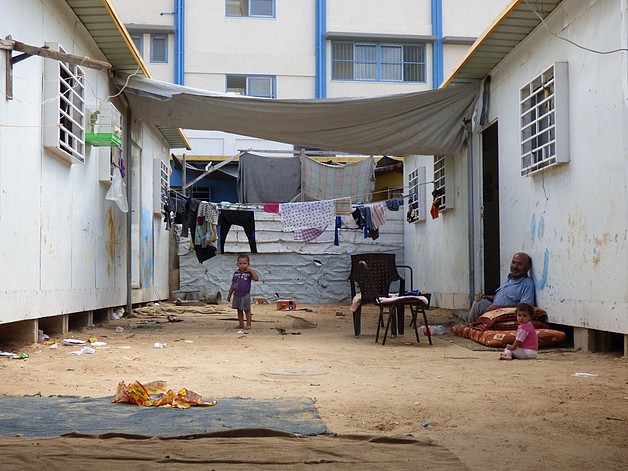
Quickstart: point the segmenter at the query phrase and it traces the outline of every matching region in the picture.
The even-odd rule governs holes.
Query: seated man
[[[531,265],[531,257],[525,253],[521,252],[514,254],[510,267],[510,272],[507,279],[496,291],[495,295],[491,296],[480,294],[476,295],[475,300],[471,307],[468,318],[468,323],[474,322],[479,316],[488,311],[505,307],[513,307],[520,303],[527,303],[533,306],[535,305],[535,287],[533,279],[527,275]]]

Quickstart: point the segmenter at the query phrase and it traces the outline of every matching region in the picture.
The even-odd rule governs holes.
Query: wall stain
[[[537,289],[542,290],[546,289],[549,270],[549,263],[550,253],[548,249],[545,249],[544,254],[543,266],[543,270],[541,276],[537,279],[535,279],[535,284]]]
[[[538,229],[537,236],[540,241],[542,239],[544,235],[545,225],[544,217],[542,216],[538,224]]]
[[[153,218],[151,212],[146,208],[142,208],[141,215],[141,246],[140,250],[141,254],[140,262],[142,279],[141,283],[143,288],[152,286],[152,282],[154,267],[154,257],[153,242],[154,238],[153,231]]]
[[[534,214],[532,215],[531,224],[530,234],[531,236],[531,240],[534,244],[536,232],[536,215]]]
[[[600,263],[601,259],[601,253],[596,250],[598,249],[594,248],[593,251],[593,256],[592,261],[593,267],[598,267]]]
[[[567,241],[571,246],[575,246],[576,241],[583,241],[587,240],[588,233],[584,216],[579,212],[567,215],[567,224],[571,229],[571,231],[567,237]]]

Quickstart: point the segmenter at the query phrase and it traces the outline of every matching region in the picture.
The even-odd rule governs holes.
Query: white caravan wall
[[[127,219],[114,202],[104,199],[109,185],[99,181],[97,149],[86,146],[86,164],[68,164],[43,148],[42,127],[51,123],[42,123],[43,81],[44,62],[52,60],[34,56],[13,65],[13,100],[0,100],[0,248],[0,254],[5,268],[0,271],[0,323],[17,321],[124,305],[127,299],[126,253]],[[3,2],[0,29],[22,43],[39,46],[47,42],[59,42],[68,53],[106,60],[65,1],[24,0]],[[167,233],[158,223],[161,217],[153,214],[152,159],[143,178],[147,182],[142,191],[140,207],[150,213],[143,236],[145,242],[153,247],[151,252],[164,260],[143,260],[150,281],[134,294],[134,298],[142,300],[164,299],[168,296]],[[111,87],[107,73],[85,67],[86,81],[85,98],[88,109],[118,91]],[[153,129],[145,129],[142,142],[151,157],[167,161],[168,155],[162,136]],[[5,62],[0,60],[0,74],[5,77]],[[125,114],[122,102],[114,100],[117,107]]]
[[[581,49],[558,39],[540,27],[492,72],[491,119],[499,119],[500,201],[502,272],[507,272],[509,254],[523,249],[533,256],[538,305],[547,310],[552,322],[614,332],[628,333],[628,195],[626,79],[627,75],[625,52],[603,55]],[[530,177],[520,177],[518,96],[520,88],[556,61],[567,61],[569,65],[570,162]],[[576,43],[597,50],[608,50],[626,46],[625,1],[565,1],[546,21],[549,28]]]
[[[409,224],[405,222],[404,239],[405,251],[404,256],[406,263],[414,268],[415,283],[420,290],[432,292],[432,305],[450,309],[467,309],[469,305],[468,223],[466,173],[466,151],[460,155],[448,157],[446,161],[447,176],[446,180],[447,204],[450,208],[440,213],[438,219],[433,219],[429,212],[432,201],[431,193],[434,189],[433,180],[434,175],[433,156],[408,156],[405,160],[405,176],[417,168],[425,167],[427,184],[425,186],[426,197],[425,220]]]

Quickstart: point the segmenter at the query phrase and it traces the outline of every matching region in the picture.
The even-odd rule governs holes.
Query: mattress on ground
[[[483,313],[471,326],[479,330],[517,330],[516,317],[516,307],[507,307],[496,309]],[[548,319],[546,311],[540,308],[534,306],[534,315],[532,322],[535,328],[548,328],[546,322]]]
[[[481,330],[470,325],[459,324],[452,327],[452,333],[457,336],[470,339],[488,347],[503,348],[507,345],[514,343],[516,334],[516,325],[514,330]],[[538,338],[539,348],[560,346],[566,339],[565,333],[557,330],[546,328],[536,328]]]
[[[485,312],[474,322],[470,324],[460,324],[452,327],[452,332],[457,336],[470,339],[488,347],[503,348],[507,345],[514,343],[517,327],[515,307],[508,307]],[[534,306],[534,317],[532,322],[538,334],[539,347],[555,347],[561,345],[566,339],[565,333],[550,328],[547,322],[547,311]]]

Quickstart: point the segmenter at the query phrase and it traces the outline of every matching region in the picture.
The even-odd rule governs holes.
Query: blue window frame
[[[275,17],[275,0],[226,0],[226,16],[243,17]]]
[[[375,42],[356,42],[334,41],[332,45],[332,80],[372,81],[391,82],[425,82],[426,78],[425,44],[398,44]]]
[[[130,33],[130,36],[135,46],[139,52],[140,56],[144,57],[143,56],[143,34],[141,33]]]
[[[227,80],[226,91],[229,93],[235,93],[248,96],[268,98],[276,98],[276,76],[254,75],[227,75]]]
[[[151,44],[150,59],[151,63],[168,63],[168,35],[164,34],[151,34]]]

